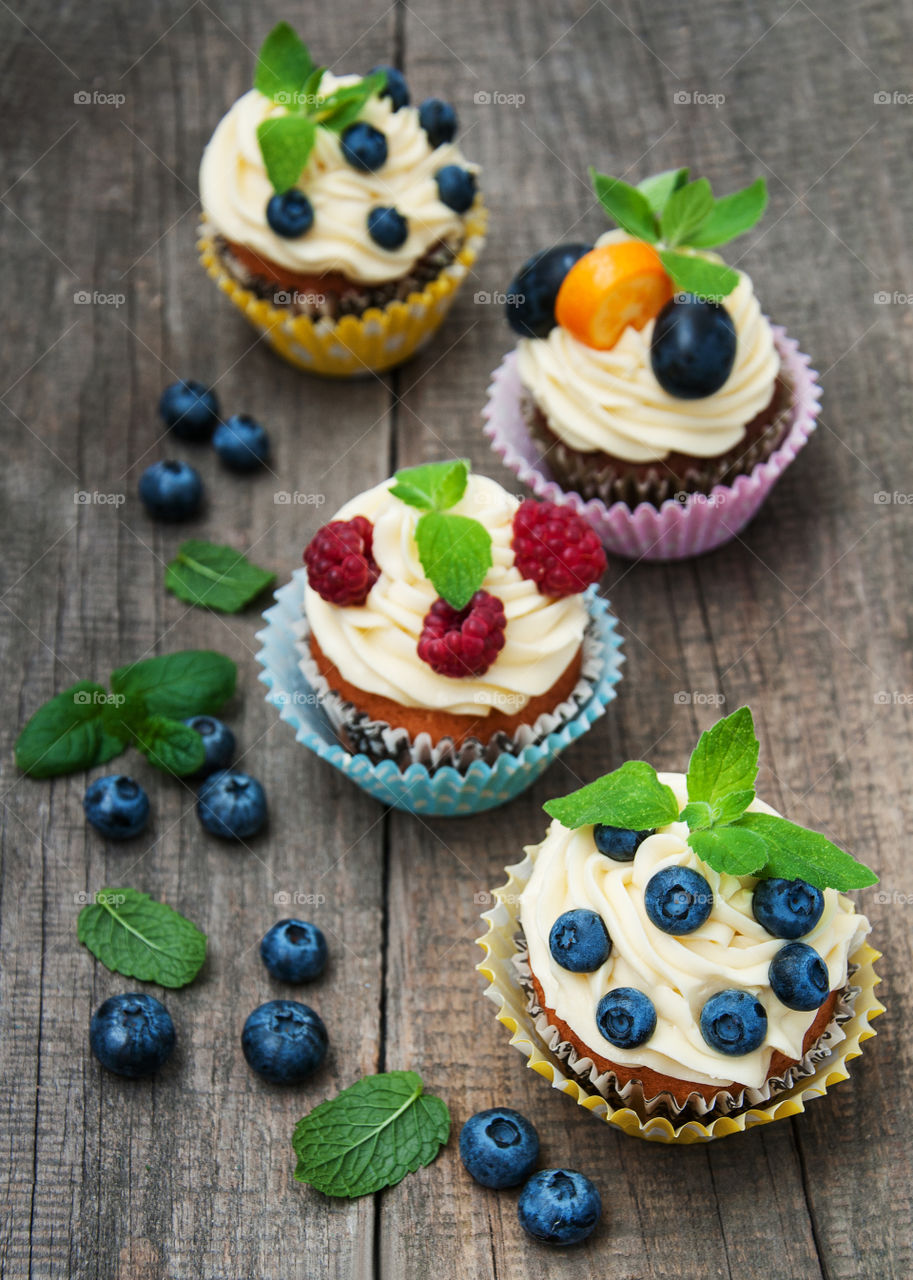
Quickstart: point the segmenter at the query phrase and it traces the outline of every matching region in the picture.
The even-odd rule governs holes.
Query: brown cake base
[[[643,1066],[628,1066],[616,1063],[595,1052],[581,1040],[545,1001],[544,993],[536,976],[530,973],[537,1000],[550,1025],[558,1031],[564,1041],[570,1043],[581,1056],[592,1060],[599,1073],[612,1072],[622,1087],[633,1079],[641,1082],[645,1099],[649,1100],[661,1094],[671,1094],[679,1105],[684,1105],[690,1095],[697,1093],[709,1104],[720,1091],[738,1094],[746,1087],[734,1081],[726,1085],[708,1085],[674,1078]],[[831,1021],[839,993],[833,990],[818,1011],[803,1040],[803,1056],[809,1051]],[[772,1055],[766,1079],[780,1076],[797,1062],[776,1050]]]
[[[331,690],[352,704],[370,719],[385,723],[391,727],[405,729],[413,741],[421,734],[429,734],[433,744],[450,737],[456,748],[471,737],[486,745],[500,732],[511,738],[520,727],[534,724],[540,715],[551,712],[570,697],[580,677],[583,651],[582,645],[561,677],[543,694],[530,699],[521,712],[511,715],[495,709],[483,716],[461,715],[433,709],[406,707],[391,699],[363,691],[344,679],[338,669],[322,651],[312,634],[309,639],[310,653]],[[349,743],[350,749],[358,749],[357,745]]]
[[[716,484],[731,484],[738,475],[749,473],[775,451],[792,425],[793,396],[791,387],[781,373],[777,377],[771,401],[746,427],[744,436],[737,446],[715,458],[700,458],[673,452],[660,462],[634,464],[603,452],[586,452],[570,448],[553,430],[546,415],[531,393],[525,387],[520,407],[532,438],[542,451],[543,459],[556,482],[563,488],[577,492],[585,501],[596,497],[608,504],[621,501],[633,508],[643,501],[658,507],[668,499],[694,493],[709,494]]]

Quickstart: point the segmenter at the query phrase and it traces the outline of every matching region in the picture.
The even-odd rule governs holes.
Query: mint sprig
[[[189,920],[169,906],[129,887],[105,889],[96,894],[93,901],[81,909],[77,922],[77,937],[100,962],[111,971],[146,982],[153,982],[168,988],[180,988],[192,981],[205,961],[207,937]]]
[[[481,586],[492,563],[491,536],[480,522],[470,517],[450,513],[448,509],[460,501],[468,484],[469,464],[464,459],[451,462],[437,463],[396,471],[390,492],[399,499],[423,512],[415,526],[415,537],[422,568],[440,597],[456,609],[463,609]]]
[[[759,746],[750,709],[742,707],[703,733],[690,758],[687,779],[688,803],[680,812],[672,790],[660,781],[653,767],[642,761],[632,762],[565,797],[550,801],[544,807],[547,813],[570,829],[600,823],[637,830],[655,829],[677,821],[687,824],[687,843],[701,860],[718,872],[738,876],[751,875],[761,878],[803,879],[819,889],[832,888],[843,892],[872,885],[879,879],[869,868],[819,834],[773,814],[747,811],[755,796]]]
[[[166,567],[165,586],[180,599],[191,604],[203,606],[223,612],[236,613],[274,582],[275,574],[256,566],[241,553],[230,547],[192,538],[181,544],[175,557]]]

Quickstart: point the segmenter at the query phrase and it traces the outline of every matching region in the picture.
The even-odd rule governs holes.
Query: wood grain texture
[[[565,0],[516,6],[422,0],[289,8],[211,1],[61,6],[35,0],[0,11],[4,147],[0,233],[6,277],[2,388],[2,829],[0,894],[1,1276],[84,1280],[387,1278],[609,1274],[634,1280],[710,1277],[864,1280],[913,1274],[910,1059],[913,880],[904,836],[913,822],[907,782],[913,739],[910,569],[913,483],[907,442],[913,333],[909,160],[913,107],[905,103],[913,15],[886,0],[736,4]],[[813,354],[826,391],[821,429],[746,534],[718,554],[678,566],[612,564],[605,585],[622,625],[627,662],[618,700],[591,733],[511,808],[464,820],[419,820],[387,813],[295,744],[256,683],[256,609],[231,619],[188,608],[162,591],[162,567],[182,533],[150,524],[133,495],[141,468],[164,451],[196,462],[210,499],[193,533],[233,544],[287,577],[314,527],[348,497],[402,465],[456,453],[518,490],[487,449],[478,420],[489,373],[511,343],[493,295],[534,250],[564,239],[595,239],[604,224],[585,179],[588,164],[632,177],[687,162],[725,191],[766,172],[772,201],[765,223],[733,247],[772,313]],[[881,871],[881,893],[867,893],[888,1009],[852,1078],[798,1119],[698,1149],[651,1147],[604,1128],[527,1071],[482,997],[474,940],[487,893],[544,825],[541,802],[635,755],[678,769],[721,698],[726,709],[750,701],[762,732],[762,794],[796,819],[818,826]],[[481,162],[493,222],[489,246],[434,345],[400,372],[343,386],[305,378],[272,356],[201,274],[194,253],[198,156],[217,119],[249,83],[253,49],[280,16],[302,25],[314,50],[332,66],[357,69],[392,60],[405,68],[416,100],[438,94],[458,104],[466,153]],[[20,722],[57,689],[145,654],[205,644],[230,652],[242,674],[230,715],[247,763],[271,796],[270,830],[238,851],[203,838],[188,789],[125,757],[154,799],[152,835],[117,849],[85,828],[82,776],[37,783],[16,775],[11,747]],[[198,982],[165,998],[178,1026],[179,1051],[155,1084],[138,1087],[101,1073],[87,1048],[90,1011],[126,983],[94,963],[74,939],[79,895],[121,881],[167,899],[210,934],[210,957]],[[367,1070],[414,1067],[453,1109],[454,1137],[437,1162],[372,1200],[329,1201],[292,1180],[291,1129],[300,1114]],[[474,1186],[456,1156],[456,1129],[473,1111],[502,1102],[535,1118],[548,1164],[575,1166],[598,1181],[607,1211],[587,1245],[545,1254],[519,1231],[514,1194]],[[245,1068],[238,1041],[247,1011],[278,992],[257,958],[257,940],[295,893],[318,898],[305,909],[330,937],[331,969],[305,996],[325,1017],[334,1047],[325,1071],[301,1090],[269,1089]],[[275,441],[274,469],[247,481],[224,475],[210,452],[162,438],[154,403],[173,375],[214,379],[225,408],[261,415]],[[279,492],[323,495],[325,506],[276,503]],[[124,95],[122,105],[73,102],[78,92]],[[123,299],[75,303],[77,290]]]

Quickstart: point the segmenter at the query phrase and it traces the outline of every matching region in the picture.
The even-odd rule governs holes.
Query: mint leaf
[[[366,1195],[399,1183],[407,1174],[432,1162],[449,1136],[450,1120],[447,1106],[440,1098],[424,1093],[421,1077],[412,1071],[395,1071],[365,1077],[332,1098],[321,1103],[296,1124],[292,1142],[297,1159],[295,1178],[328,1195],[351,1198]]]
[[[136,746],[155,767],[179,776],[195,773],[203,766],[205,759],[205,747],[201,735],[194,729],[178,721],[167,717],[155,715],[147,718],[137,728],[134,739]]]
[[[422,568],[439,595],[456,609],[464,608],[481,585],[492,563],[491,536],[480,522],[472,518],[431,510],[424,513],[416,525],[415,537]]]
[[[637,189],[645,196],[652,211],[660,215],[670,195],[686,183],[689,175],[689,168],[680,168],[662,172],[646,179],[637,184]]]
[[[276,25],[266,37],[260,49],[254,77],[254,86],[264,95],[275,100],[284,100],[278,95],[294,93],[301,90],[313,70],[313,63],[307,48],[290,25],[283,21]]]
[[[15,746],[15,763],[24,772],[35,778],[47,778],[106,762],[123,750],[124,742],[115,743],[114,736],[103,731],[102,718],[108,695],[103,686],[82,679],[42,705],[30,718],[18,736]]]
[[[358,117],[369,98],[374,94],[379,94],[385,86],[387,77],[386,72],[378,71],[364,78],[356,84],[342,88],[327,96],[318,108],[315,117],[318,123],[338,134]]]
[[[206,937],[191,922],[170,907],[133,888],[106,888],[95,895],[95,901],[82,909],[77,920],[77,937],[107,969],[126,976],[172,988],[182,987],[193,980],[206,958]]]
[[[734,290],[739,280],[738,272],[723,264],[711,262],[700,256],[660,249],[659,255],[664,267],[678,290],[713,301],[720,301]]]
[[[252,564],[244,555],[230,547],[199,540],[188,540],[180,545],[176,558],[166,567],[165,586],[183,601],[229,613],[237,612],[251,601],[275,580],[275,575]]]
[[[748,187],[717,200],[709,214],[687,242],[692,246],[706,248],[723,244],[750,230],[761,218],[766,208],[768,197],[766,181],[762,176]]]
[[[763,870],[763,876],[790,879],[800,878],[820,889],[830,887],[840,891],[859,889],[877,883],[878,878],[870,869],[836,846],[820,833],[811,831],[778,816],[762,813],[744,813],[729,830],[747,830],[763,838],[768,848],[768,858]]]
[[[223,654],[208,650],[184,650],[124,666],[112,673],[111,686],[114,692],[125,696],[129,700],[142,697],[147,714],[165,716],[175,719],[184,719],[195,715],[216,713],[234,692],[237,672],[236,664]]]
[[[470,468],[468,461],[460,459],[455,461],[424,465],[398,470],[394,476],[395,483],[390,488],[390,492],[405,503],[426,510],[444,511],[459,502],[465,492]]]
[[[687,842],[700,859],[719,872],[737,876],[753,874],[760,871],[765,865],[768,855],[768,846],[761,834],[735,826],[725,826],[708,830],[692,830]]]
[[[678,244],[688,243],[691,235],[710,212],[714,204],[714,200],[710,184],[706,178],[700,178],[671,192],[663,209],[660,223],[662,236],[668,246],[673,247]]]
[[[548,814],[569,829],[601,823],[636,830],[658,828],[678,820],[679,806],[671,787],[660,782],[654,768],[644,761],[629,761],[616,770],[564,797],[548,801],[543,807]]]
[[[591,166],[590,175],[595,192],[607,214],[628,234],[652,243],[658,239],[655,218],[648,199],[641,191],[622,180],[598,173]]]
[[[695,801],[688,804],[681,812],[679,820],[685,822],[692,832],[708,829],[713,825],[714,818],[710,805],[702,801]]]
[[[267,118],[257,127],[257,136],[268,177],[276,192],[281,194],[296,185],[311,153],[316,137],[316,126],[313,120],[301,115],[286,115]]]
[[[746,705],[718,722],[702,734],[690,758],[687,774],[688,798],[692,801],[704,801],[713,808],[729,798],[736,791],[745,801],[738,810],[724,820],[731,821],[743,811],[754,797],[754,790],[758,769],[759,742],[756,736],[752,714]],[[722,820],[717,813],[713,820]]]
[[[712,809],[714,824],[726,824],[734,822],[746,810],[755,798],[755,792],[753,786],[751,789],[739,790],[734,791],[714,803]]]

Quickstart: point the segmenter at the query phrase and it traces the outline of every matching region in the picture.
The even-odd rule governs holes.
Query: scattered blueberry
[[[642,991],[627,987],[618,987],[604,995],[597,1006],[596,1021],[601,1034],[612,1044],[622,1049],[634,1049],[649,1040],[655,1030],[657,1019],[653,1003]]]
[[[219,418],[219,405],[214,392],[198,381],[181,380],[165,388],[159,401],[159,411],[167,426],[182,438],[192,440],[207,439]]]
[[[822,891],[801,879],[788,880],[780,878],[769,878],[758,882],[753,893],[752,908],[755,918],[773,937],[794,940],[808,933],[817,925],[824,908],[824,895]]]
[[[386,73],[386,84],[379,97],[387,97],[391,100],[393,111],[397,111],[410,103],[410,96],[406,80],[401,71],[389,65],[378,65],[371,69],[370,74],[381,71]]]
[[[549,946],[552,957],[562,968],[577,973],[593,972],[606,962],[612,950],[612,943],[602,918],[594,911],[582,908],[566,911],[555,920],[549,935]]]
[[[457,213],[464,213],[472,206],[476,192],[476,178],[474,174],[458,165],[447,165],[436,172],[435,176],[439,197],[442,203]]]
[[[524,337],[546,337],[556,323],[554,309],[560,287],[571,268],[593,246],[569,242],[537,253],[525,263],[508,286],[505,310],[507,321],[514,331]]]
[[[459,1140],[460,1157],[469,1174],[484,1187],[500,1189],[516,1186],[527,1179],[534,1169],[539,1154],[539,1139],[535,1127],[520,1113],[510,1108],[498,1107],[479,1112],[469,1118],[462,1127]]]
[[[709,916],[713,905],[713,894],[707,879],[688,867],[670,866],[654,874],[647,883],[644,898],[645,908],[652,923],[664,932],[676,935],[689,934],[699,928]]]
[[[276,234],[285,238],[297,238],[306,233],[313,226],[314,216],[313,206],[307,196],[295,187],[282,193],[273,195],[267,203],[266,218],[270,227]]]
[[[810,1011],[818,1009],[829,994],[829,980],[827,968],[818,952],[807,944],[800,942],[789,942],[779,950],[772,960],[769,970],[769,982],[775,996],[791,1010]]]
[[[216,771],[226,769],[230,764],[235,754],[236,742],[234,734],[230,728],[221,721],[211,716],[201,715],[183,720],[185,724],[197,731],[203,739],[205,751],[204,764],[198,772],[198,776],[207,776]]]
[[[198,792],[197,813],[204,828],[213,834],[225,839],[245,839],[254,835],[264,824],[267,814],[266,796],[260,783],[249,775],[237,771],[223,770],[212,774],[200,787]]]
[[[316,1012],[304,1004],[287,1000],[273,1000],[259,1006],[247,1017],[242,1034],[242,1049],[249,1066],[266,1080],[276,1084],[298,1084],[322,1065],[328,1046],[328,1037],[324,1023]]]
[[[600,1195],[594,1184],[580,1173],[565,1169],[551,1169],[538,1172],[529,1179],[520,1196],[518,1203],[518,1215],[521,1227],[534,1238],[547,1244],[566,1245],[581,1242],[589,1236],[596,1227],[602,1208]]]
[[[369,212],[367,223],[370,236],[382,249],[393,250],[399,248],[405,241],[408,235],[408,224],[406,218],[391,206],[377,206]]]
[[[138,835],[147,825],[150,812],[150,803],[145,790],[133,779],[124,775],[109,775],[95,779],[88,787],[82,801],[87,820],[104,835],[113,839],[125,839]]]
[[[324,934],[314,924],[294,919],[283,919],[276,923],[263,937],[260,946],[261,958],[272,977],[284,982],[297,983],[313,980],[322,974],[327,963],[328,949]]]
[[[257,421],[248,415],[238,414],[231,417],[225,422],[218,425],[213,436],[213,445],[222,462],[234,471],[247,472],[257,469],[269,456],[269,441],[266,431]]]
[[[182,520],[193,516],[200,510],[203,497],[203,482],[197,470],[185,462],[176,460],[166,460],[153,463],[142,473],[139,483],[139,495],[149,514],[154,518],[165,520]]]
[[[135,1079],[150,1076],[168,1059],[175,1045],[175,1029],[168,1011],[158,1000],[144,993],[128,993],[110,997],[93,1013],[90,1024],[90,1045],[93,1053],[103,1067],[121,1076]]]
[[[430,145],[435,148],[453,139],[457,129],[457,115],[451,104],[436,98],[429,98],[421,103],[419,109],[419,124],[426,134]]]
[[[594,828],[594,840],[598,851],[616,861],[625,862],[633,860],[640,845],[645,839],[654,833],[654,829],[640,830],[627,829],[604,824],[597,824]]]
[[[731,1057],[746,1054],[758,1048],[764,1040],[767,1030],[767,1016],[763,1006],[756,997],[745,991],[737,989],[729,989],[720,992],[709,998],[703,1007],[700,1017],[700,1029],[705,1042],[712,1048]]]
[[[725,384],[732,370],[736,354],[737,338],[734,324],[726,308],[718,304],[686,294],[671,299],[662,309],[656,319],[651,344],[651,365],[658,382],[668,394],[685,399],[703,398],[713,394]]]
[[[352,167],[361,172],[372,172],[381,168],[387,159],[388,149],[386,137],[379,129],[363,121],[354,123],[344,130],[341,136],[341,147],[344,158]]]

